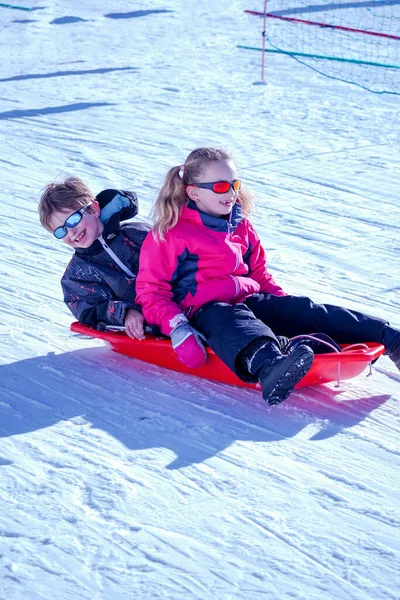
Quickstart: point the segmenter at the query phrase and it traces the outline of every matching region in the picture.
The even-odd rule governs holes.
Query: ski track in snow
[[[0,351],[0,600],[69,600],[181,600],[287,600],[400,600],[399,502],[399,374],[387,357],[380,358],[369,379],[365,374],[336,388],[332,385],[297,390],[284,404],[268,409],[257,391],[230,387],[171,372],[112,353],[98,341],[82,338],[68,331],[72,318],[63,304],[59,282],[71,252],[41,229],[36,215],[40,189],[53,179],[76,173],[97,192],[107,186],[137,191],[141,204],[140,218],[146,218],[167,168],[182,162],[190,150],[201,145],[221,145],[234,151],[241,178],[260,198],[254,220],[267,251],[270,269],[287,291],[374,314],[400,327],[398,262],[400,243],[398,100],[326,79],[283,57],[266,56],[267,86],[258,86],[260,56],[235,48],[238,43],[258,44],[262,22],[244,15],[244,9],[261,10],[257,3],[222,0],[218,3],[138,2],[133,9],[120,0],[112,4],[56,0],[47,7],[33,0],[26,3],[29,13],[0,7],[0,23],[5,58],[0,79],[1,190]]]

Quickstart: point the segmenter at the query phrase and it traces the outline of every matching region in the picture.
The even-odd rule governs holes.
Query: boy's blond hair
[[[197,182],[203,170],[209,163],[223,160],[228,161],[233,161],[232,155],[228,152],[222,149],[205,147],[206,148],[198,148],[190,153],[183,165],[177,166],[169,170],[165,178],[164,183],[158,195],[153,211],[154,226],[153,230],[155,237],[159,240],[164,240],[166,232],[177,224],[180,215],[184,207],[188,202],[188,198],[186,194],[186,186]],[[241,187],[238,194],[238,199],[242,206],[244,215],[248,218],[255,204],[255,197],[253,193]]]
[[[84,182],[79,177],[69,177],[61,182],[52,183],[46,186],[43,191],[39,201],[38,209],[40,221],[43,227],[48,230],[51,230],[50,223],[52,216],[54,212],[68,212],[73,210],[77,210],[91,202],[95,199],[94,195]]]

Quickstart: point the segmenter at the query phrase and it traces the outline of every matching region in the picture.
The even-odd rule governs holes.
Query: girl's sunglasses
[[[232,188],[236,192],[240,191],[241,185],[241,181],[238,179],[231,182],[226,181],[222,181],[206,183],[197,183],[191,184],[195,187],[213,190],[212,191],[217,194],[224,194],[228,192]]]
[[[67,228],[73,228],[77,226],[80,222],[85,212],[91,205],[90,203],[70,215],[66,220],[63,226],[58,227],[54,230],[53,235],[58,239],[64,238],[67,234]]]

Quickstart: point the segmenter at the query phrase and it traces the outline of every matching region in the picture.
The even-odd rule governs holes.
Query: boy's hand
[[[126,313],[124,322],[126,334],[130,337],[136,339],[141,340],[145,339],[144,328],[144,318],[141,312],[135,309],[128,309]]]

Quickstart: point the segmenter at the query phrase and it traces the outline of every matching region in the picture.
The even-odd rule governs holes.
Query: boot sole
[[[267,388],[270,392],[263,392],[263,398],[271,406],[283,402],[290,394],[295,386],[307,373],[310,369],[314,359],[314,355],[311,349],[305,346],[298,346],[274,368],[269,377],[263,381],[262,386]]]

